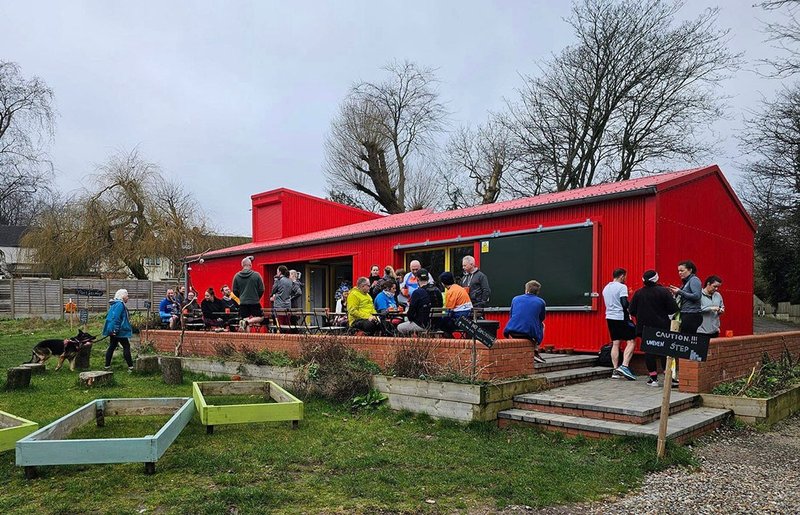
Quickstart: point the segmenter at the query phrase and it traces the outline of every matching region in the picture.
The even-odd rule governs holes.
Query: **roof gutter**
[[[652,194],[656,193],[656,186],[650,186],[639,189],[614,193],[587,198],[576,199],[537,206],[524,207],[480,215],[458,217],[410,226],[406,226],[389,229],[378,229],[352,235],[345,235],[309,241],[305,241],[281,245],[272,245],[266,244],[261,247],[251,247],[245,250],[225,251],[209,255],[208,259],[238,255],[248,254],[265,250],[282,250],[312,245],[316,245],[351,240],[354,236],[363,237],[391,234],[408,231],[410,227],[416,230],[449,225],[466,220],[484,220],[525,213],[541,211],[603,201],[620,199]],[[473,240],[479,237],[468,236],[461,240]]]

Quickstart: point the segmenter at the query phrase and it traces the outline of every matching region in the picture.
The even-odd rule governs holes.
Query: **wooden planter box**
[[[5,412],[0,411],[0,452],[12,449],[14,449],[16,442],[21,438],[37,430],[38,424]]]
[[[239,375],[242,379],[267,380],[275,383],[283,387],[289,387],[297,379],[298,369],[294,367],[262,366],[232,361],[222,361],[205,358],[196,358],[182,357],[182,367],[186,370],[207,375],[211,377],[224,377],[229,378],[234,375]]]
[[[215,381],[211,382],[193,382],[193,398],[202,423],[207,426],[207,433],[211,434],[215,425],[284,421],[292,421],[292,427],[296,429],[303,416],[303,402],[298,399],[272,381]],[[213,395],[262,395],[266,401],[274,400],[274,403],[264,403],[229,405],[216,405],[208,404],[204,396]]]
[[[710,394],[701,394],[702,400],[704,406],[729,409],[733,411],[737,419],[747,423],[763,423],[767,425],[771,425],[800,411],[800,385],[796,385],[787,390],[768,398],[757,398],[739,397]]]
[[[145,473],[150,474],[155,473],[155,463],[165,452],[192,418],[194,411],[194,401],[190,398],[132,398],[128,399],[99,399],[92,401],[17,442],[16,447],[16,465],[25,467],[25,476],[30,479],[36,476],[36,465],[58,465],[141,462],[145,464]],[[99,428],[105,425],[105,416],[126,416],[149,415],[173,415],[155,435],[149,435],[139,438],[79,439],[64,439],[78,428],[95,421]]]
[[[478,385],[423,380],[377,375],[373,377],[373,386],[388,397],[389,406],[393,409],[424,413],[436,418],[443,418],[466,422],[471,421],[487,421],[496,420],[498,412],[512,407],[514,395],[541,390],[546,384],[546,380],[539,378],[528,378],[504,381],[496,384]]]

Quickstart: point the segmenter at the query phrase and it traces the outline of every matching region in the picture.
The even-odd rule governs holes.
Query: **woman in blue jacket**
[[[105,361],[105,370],[111,369],[111,362],[114,352],[118,345],[122,345],[124,358],[128,366],[129,373],[133,370],[133,365],[130,347],[129,339],[132,335],[132,328],[129,320],[128,311],[125,305],[129,298],[127,289],[119,289],[115,294],[113,302],[111,301],[103,330],[103,335],[110,338],[109,346],[106,352]]]

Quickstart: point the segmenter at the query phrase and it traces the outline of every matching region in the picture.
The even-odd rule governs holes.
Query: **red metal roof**
[[[386,216],[363,222],[290,237],[270,242],[251,243],[210,252],[205,255],[209,257],[276,249],[308,244],[347,239],[379,233],[395,232],[404,229],[447,224],[457,220],[490,218],[507,214],[511,212],[547,209],[578,203],[595,202],[617,197],[651,194],[673,188],[690,181],[696,180],[714,173],[718,175],[750,225],[755,229],[754,224],[721,172],[718,166],[713,165],[705,167],[660,174],[622,181],[597,185],[584,188],[540,195],[507,201],[442,212],[437,212],[427,209]]]

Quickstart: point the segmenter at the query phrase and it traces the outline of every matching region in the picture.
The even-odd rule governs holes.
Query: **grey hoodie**
[[[700,279],[694,274],[687,277],[681,289],[677,293],[681,300],[680,303],[680,309],[681,313],[701,313],[701,297],[702,287]]]
[[[242,270],[235,275],[232,286],[232,291],[240,300],[240,305],[247,304],[256,304],[260,305],[260,300],[264,293],[265,287],[261,275],[251,269],[246,270]]]

